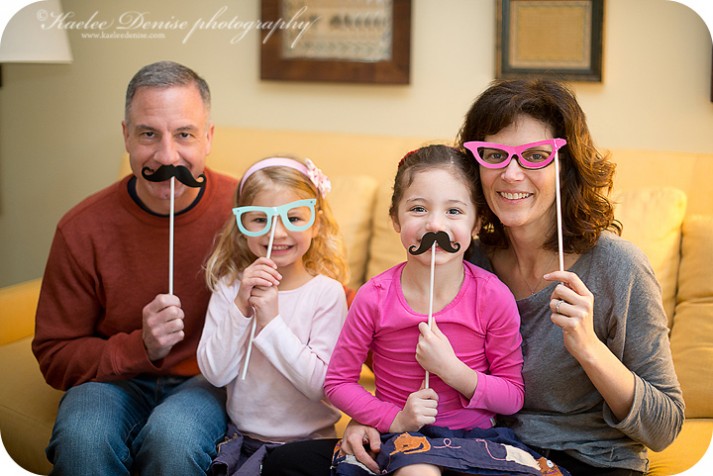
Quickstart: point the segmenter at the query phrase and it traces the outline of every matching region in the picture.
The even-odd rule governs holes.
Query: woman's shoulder
[[[585,273],[586,268],[591,276],[598,276],[597,280],[601,285],[619,287],[624,286],[628,283],[636,282],[641,283],[656,280],[652,265],[644,252],[633,243],[610,232],[603,232],[594,248],[580,258],[581,263],[576,263],[572,270],[578,273]]]
[[[639,263],[648,263],[648,259],[642,250],[633,243],[609,231],[604,231],[600,236],[595,246],[591,252],[596,261],[605,261],[611,263],[618,263],[617,267],[622,267]]]

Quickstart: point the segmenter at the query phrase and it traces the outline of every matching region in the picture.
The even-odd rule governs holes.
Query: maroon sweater
[[[174,294],[180,299],[185,315],[185,337],[162,361],[150,362],[142,340],[142,309],[158,295],[168,293],[168,263],[169,219],[148,213],[130,197],[127,186],[132,175],[89,197],[67,213],[58,224],[45,271],[36,318],[36,328],[32,348],[47,382],[54,387],[64,389],[89,381],[106,381],[129,378],[141,374],[190,376],[199,373],[195,357],[210,295],[204,280],[203,265],[214,244],[214,237],[231,215],[237,180],[206,170],[206,187],[198,203],[188,210],[175,216],[174,257]]]

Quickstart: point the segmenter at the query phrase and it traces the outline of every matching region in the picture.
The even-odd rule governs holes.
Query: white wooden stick
[[[169,272],[168,270],[169,278],[169,294],[173,296],[173,285],[174,255],[174,212],[175,200],[174,196],[175,190],[175,176],[170,177],[170,200],[169,223]]]
[[[246,354],[243,368],[241,376],[241,380],[245,380],[250,360],[253,343],[254,338],[256,330],[256,319],[255,312],[253,309],[253,315],[250,335]],[[270,260],[273,245],[274,237],[276,226],[277,214],[273,218],[266,257]]]
[[[428,321],[428,325],[429,329],[432,329],[433,319],[434,285],[435,277],[435,269],[436,247],[436,242],[434,242],[431,249],[430,281],[429,286],[429,302]],[[426,370],[424,384],[425,388],[429,388],[429,381],[430,373]]]
[[[271,229],[266,257],[268,259],[270,259],[274,240],[275,231],[276,227],[277,216],[276,214],[273,218]]]
[[[557,224],[558,243],[559,271],[564,271],[564,262],[563,239],[562,215],[560,174],[560,168],[559,164],[558,151],[555,149],[555,166],[556,202]]]

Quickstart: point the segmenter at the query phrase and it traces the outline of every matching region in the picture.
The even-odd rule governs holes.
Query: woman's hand
[[[244,316],[249,317],[253,316],[253,305],[249,302],[253,293],[253,288],[258,287],[269,288],[278,286],[282,277],[278,271],[274,262],[264,257],[260,257],[243,271],[241,279],[239,291],[235,299],[235,304]]]
[[[380,470],[378,465],[375,460],[376,454],[379,453],[381,441],[379,432],[375,428],[363,425],[352,419],[348,424],[342,438],[341,451],[347,454],[351,454],[355,456],[357,460],[363,464],[373,472],[379,474]]]
[[[551,281],[560,281],[562,284],[555,287],[550,304],[552,322],[562,329],[565,348],[576,359],[619,421],[625,419],[629,413],[633,404],[635,384],[633,373],[626,367],[596,335],[594,329],[593,303],[594,299],[592,294],[576,274],[564,271],[548,273],[544,278]]]
[[[551,318],[552,322],[562,329],[565,348],[580,364],[584,361],[591,359],[596,350],[602,343],[595,334],[593,320],[594,297],[586,286],[576,274],[568,271],[557,271],[545,275],[544,278],[549,281],[560,281],[560,285],[556,286],[551,296],[550,307],[552,311]]]
[[[437,408],[438,396],[433,389],[427,388],[410,394],[404,407],[396,416],[389,429],[390,433],[399,433],[407,431],[417,431],[423,426],[435,423],[437,412]]]

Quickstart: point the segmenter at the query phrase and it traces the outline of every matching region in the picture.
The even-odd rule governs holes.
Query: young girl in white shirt
[[[346,315],[347,307],[344,286],[347,270],[337,226],[324,196],[331,187],[328,179],[308,160],[303,163],[292,158],[272,157],[258,162],[247,170],[239,185],[233,219],[227,223],[207,264],[207,282],[213,292],[197,354],[200,371],[214,386],[227,386],[227,412],[232,422],[226,440],[219,448],[219,454],[211,467],[214,474],[233,474],[240,467],[240,474],[259,474],[260,462],[270,445],[303,439],[334,437],[339,412],[326,402],[322,389],[328,363]]]

